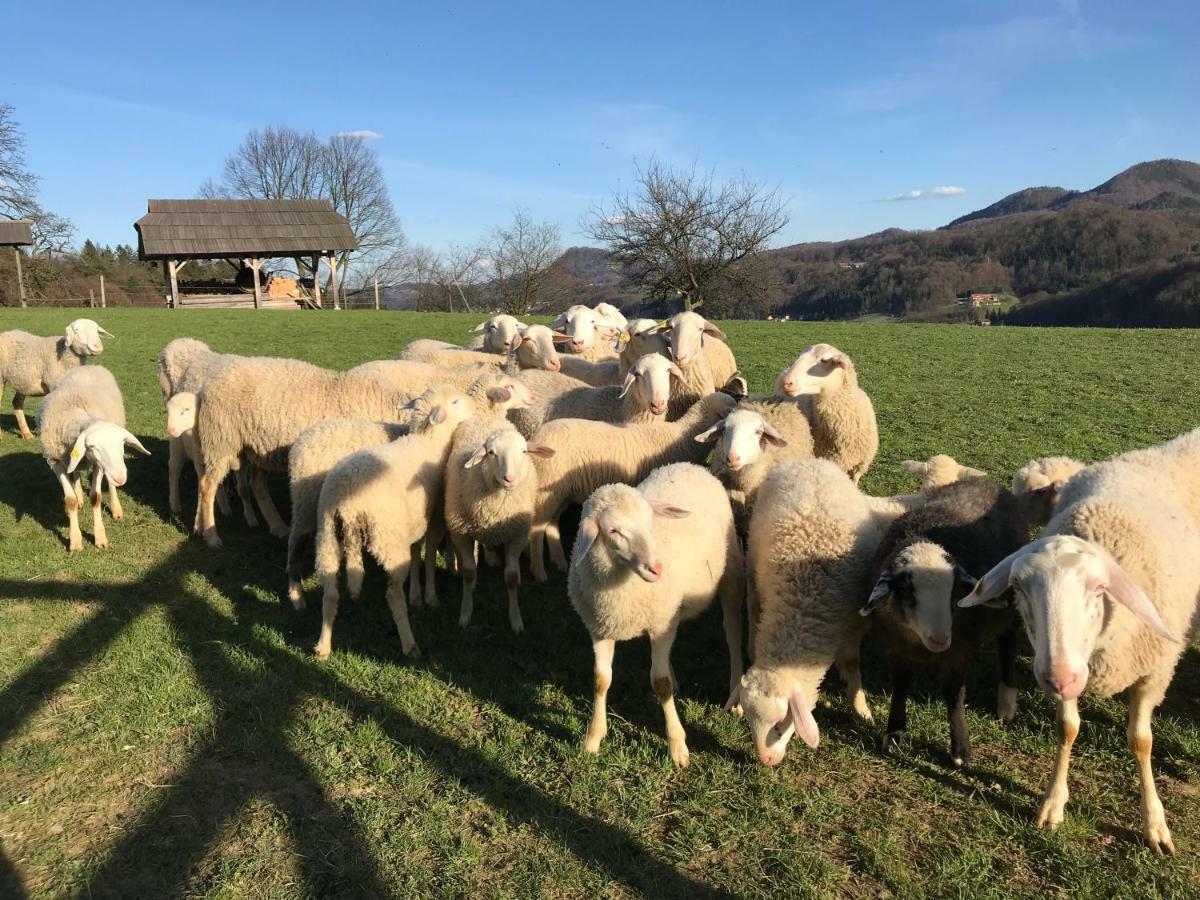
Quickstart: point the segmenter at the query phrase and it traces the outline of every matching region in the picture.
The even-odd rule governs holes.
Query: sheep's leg
[[[220,462],[205,470],[200,481],[198,501],[198,508],[200,532],[208,545],[214,549],[219,549],[223,546],[216,526],[214,506],[216,490],[222,482],[230,467],[228,462]]]
[[[52,464],[52,469],[62,488],[64,495],[64,506],[67,513],[69,524],[69,551],[73,553],[83,549],[83,541],[78,522],[78,511],[80,504],[76,491],[77,484],[67,474],[63,465],[59,463]]]
[[[436,586],[436,575],[437,553],[446,535],[446,528],[442,517],[439,513],[430,521],[424,541],[425,601],[430,608],[437,608],[439,604]]]
[[[968,728],[965,715],[965,680],[963,671],[957,666],[950,665],[945,667],[942,674],[942,690],[947,709],[950,730],[951,748],[951,760],[956,769],[971,764],[971,752]]]
[[[511,630],[518,634],[524,632],[525,628],[519,603],[520,567],[519,561],[527,541],[527,536],[512,541],[505,547],[505,558],[504,577],[508,599],[508,610]]]
[[[484,561],[487,566],[492,567],[498,567],[500,563],[499,555],[494,548],[488,547],[490,548],[484,548]]]
[[[837,652],[836,665],[845,684],[847,700],[856,714],[867,723],[873,723],[873,719],[862,684],[860,665],[860,636],[854,636],[846,640]]]
[[[540,584],[544,583],[549,579],[545,567],[544,556],[545,526],[539,523],[532,526],[530,540],[530,558],[531,572],[535,581]]]
[[[420,649],[411,630],[404,590],[404,583],[408,575],[408,570],[412,564],[411,559],[389,572],[389,580],[386,597],[401,640],[404,655],[413,658],[420,656]]]
[[[111,514],[114,520],[119,520],[123,519],[124,514],[122,505],[119,498],[116,486],[111,479],[108,479],[109,506]]]
[[[1164,809],[1156,791],[1151,764],[1152,737],[1151,718],[1154,708],[1162,699],[1163,691],[1150,686],[1145,682],[1138,682],[1130,690],[1127,731],[1128,745],[1138,764],[1141,793],[1141,810],[1144,840],[1153,849],[1161,853],[1174,853],[1173,841],[1165,819]]]
[[[313,541],[313,535],[312,531],[302,532],[294,517],[289,536],[286,567],[288,574],[288,586],[287,595],[295,610],[302,611],[305,607],[301,585],[303,578],[303,560],[311,548]]]
[[[755,659],[757,633],[760,607],[752,572],[747,566],[746,575],[746,598],[748,629],[748,651],[751,665]]]
[[[722,607],[723,623],[728,649],[730,665],[729,692],[731,697],[739,687],[744,670],[743,647],[743,612],[745,589],[740,552],[735,555],[731,554],[718,587],[718,592]]]
[[[347,592],[350,600],[357,601],[361,595],[365,571],[363,553],[363,534],[362,529],[352,522],[343,522],[342,537],[343,556],[345,564]]]
[[[246,466],[240,466],[235,473],[235,485],[242,506],[244,519],[248,527],[257,529],[259,522],[253,507],[251,490],[247,473]]]
[[[1077,700],[1063,700],[1058,704],[1057,727],[1059,743],[1051,781],[1046,790],[1035,824],[1038,829],[1048,825],[1054,830],[1063,820],[1065,806],[1069,798],[1067,778],[1072,746],[1078,734],[1080,723]]]
[[[230,503],[226,487],[223,483],[217,490],[216,501],[217,506],[223,516],[230,516],[232,513],[232,508]]]
[[[82,480],[81,476],[76,476],[73,482],[75,495],[81,508],[85,501],[85,494],[82,485]]]
[[[408,605],[414,608],[420,608],[423,604],[423,596],[420,579],[421,566],[419,564],[422,558],[423,541],[419,541],[411,545],[410,552],[412,564],[409,571],[409,582]]]
[[[269,492],[266,472],[261,466],[255,466],[250,479],[251,490],[272,535],[278,538],[287,538],[289,531],[289,527],[276,508]]]
[[[458,534],[451,534],[451,539],[459,562],[459,566],[462,577],[462,597],[460,609],[459,623],[460,627],[465,628],[469,625],[473,614],[473,593],[477,578],[477,568],[474,551],[474,539]]]
[[[319,660],[325,660],[330,656],[333,625],[337,615],[339,602],[338,577],[338,570],[322,575],[324,591],[322,603],[322,624],[318,640],[314,648],[315,657]]]
[[[561,571],[565,573],[570,568],[561,540],[558,520],[561,510],[547,522],[545,531],[552,563]]]
[[[181,438],[173,438],[169,440],[168,480],[169,509],[172,514],[177,516],[181,514],[181,503],[179,493],[179,479],[187,457]],[[198,478],[200,474],[199,463],[194,463]]]
[[[607,733],[606,697],[612,681],[612,667],[615,648],[615,640],[593,640],[594,664],[594,703],[592,717],[585,737],[584,748],[586,752],[594,754],[598,752],[601,743]]]
[[[33,438],[33,434],[29,428],[23,408],[26,395],[18,392],[14,394],[12,403],[14,413],[21,437],[28,440]]]
[[[670,652],[675,638],[677,626],[672,626],[663,634],[651,637],[651,681],[653,689],[662,706],[670,755],[677,767],[686,767],[689,762],[689,753],[686,743],[686,734],[679,719],[674,700],[674,690],[675,682],[670,663]]]
[[[91,493],[91,502],[93,517],[93,532],[95,546],[99,549],[107,549],[109,544],[103,519],[102,503],[104,475],[98,466],[94,466],[92,474]]]
[[[906,706],[911,678],[911,672],[907,662],[889,656],[891,675],[891,693],[889,713],[886,731],[881,744],[882,751],[886,753],[898,746],[906,729]]]
[[[997,640],[997,648],[999,671],[999,677],[997,699],[997,718],[1002,725],[1012,720],[1016,715],[1018,694],[1016,672],[1016,664],[1018,633],[1016,620],[1013,625],[1000,634]]]

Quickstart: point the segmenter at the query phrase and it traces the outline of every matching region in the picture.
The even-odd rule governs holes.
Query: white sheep
[[[565,354],[560,356],[561,373],[594,386],[620,384],[632,364],[648,353],[658,353],[667,357],[669,345],[665,335],[658,333],[658,323],[650,319],[639,319],[628,323],[618,334],[616,343],[617,357],[594,362],[577,355]]]
[[[1044,526],[1053,515],[1063,488],[1070,479],[1085,467],[1085,463],[1065,456],[1035,458],[1014,473],[1012,481],[1012,493],[1022,502],[1031,526]]]
[[[879,438],[874,408],[869,397],[858,385],[856,367],[846,354],[829,344],[817,344],[808,348],[790,365],[783,370],[777,380],[775,393],[790,397],[801,397],[812,427],[816,456],[831,460],[845,470],[856,484],[869,468],[878,450]]]
[[[597,487],[611,483],[635,484],[657,467],[676,462],[702,462],[707,454],[707,447],[694,441],[695,437],[729,412],[735,402],[727,394],[715,393],[698,401],[684,416],[673,422],[658,421],[624,425],[575,419],[561,419],[548,422],[533,436],[536,442],[555,451],[554,457],[534,460],[538,476],[538,498],[531,539],[531,565],[535,579],[543,583],[546,579],[542,548],[548,537],[553,562],[565,571],[567,563],[558,535],[557,520],[568,503],[583,503]]]
[[[101,550],[109,545],[100,507],[104,480],[108,480],[110,510],[114,519],[123,518],[123,511],[116,489],[127,481],[127,470],[123,455],[124,446],[129,446],[144,454],[150,455],[136,437],[125,429],[125,411],[121,392],[111,373],[102,366],[95,365],[71,370],[59,377],[39,408],[38,423],[43,456],[61,485],[69,524],[69,551],[82,550],[83,541],[78,522],[78,508],[82,498],[80,466],[86,461],[92,465],[91,490],[94,542]]]
[[[594,307],[594,311],[597,317],[598,324],[603,327],[609,327],[613,333],[619,333],[627,327],[628,319],[613,305],[606,302],[601,302]]]
[[[512,348],[513,340],[526,326],[513,316],[506,314],[498,314],[492,316],[471,330],[478,335],[468,342],[466,349],[482,351],[506,356]]]
[[[1127,740],[1139,769],[1143,834],[1146,844],[1162,853],[1175,851],[1151,768],[1153,709],[1162,701],[1182,654],[1200,627],[1200,428],[1173,441],[1084,468],[1063,486],[1056,512],[1040,538],[1003,560],[983,577],[960,606],[1015,603],[1034,649],[1034,674],[1040,686],[1056,702],[1059,745],[1053,772],[1036,819],[1037,826],[1057,827],[1063,820],[1068,794],[1067,776],[1071,750],[1079,731],[1078,697],[1086,690],[1102,697],[1129,690]]]
[[[901,466],[906,472],[922,477],[921,489],[925,490],[968,479],[986,477],[985,471],[960,464],[954,458],[945,454],[936,454],[925,461],[905,460],[901,462]]]
[[[337,463],[324,480],[319,497],[316,545],[316,570],[323,584],[322,627],[314,650],[318,659],[327,659],[331,650],[332,629],[339,603],[338,574],[344,559],[346,567],[347,591],[351,598],[356,598],[362,590],[364,547],[381,564],[388,576],[387,597],[406,657],[419,655],[419,649],[411,630],[403,585],[412,564],[412,547],[426,536],[435,507],[442,498],[445,465],[455,427],[473,415],[473,404],[463,393],[448,387],[437,387],[423,393],[415,405],[411,432],[391,442],[359,450]]]
[[[26,397],[46,395],[63,374],[85,364],[88,357],[99,355],[103,352],[102,336],[112,338],[111,334],[91,319],[79,318],[66,325],[64,337],[41,337],[23,331],[13,330],[0,333],[0,398],[6,385],[12,385],[14,392],[12,406],[22,439],[31,439],[33,435],[29,428],[23,408]]]
[[[459,368],[476,364],[505,367],[509,372],[521,369],[544,369],[556,371],[560,368],[559,356],[553,344],[569,341],[568,337],[555,334],[545,325],[531,325],[524,328],[512,340],[512,347],[507,357],[499,357],[495,354],[465,349],[436,340],[422,339],[411,342],[398,356],[398,360],[429,363],[448,368]]]
[[[742,609],[744,563],[728,500],[720,482],[703,468],[685,462],[657,468],[636,487],[612,483],[598,488],[584,504],[578,537],[572,555],[568,586],[570,601],[591,635],[595,662],[594,706],[584,745],[588,753],[597,753],[607,730],[606,702],[616,642],[647,635],[651,649],[650,683],[663,708],[670,755],[677,767],[689,764],[686,736],[674,705],[675,682],[669,658],[679,625],[699,615],[720,596],[730,660],[730,686],[738,684],[742,673]]]
[[[607,318],[603,319],[593,310],[583,305],[573,305],[558,316],[551,327],[557,333],[565,335],[566,339],[561,342],[567,352],[592,362],[602,361],[614,358],[617,354],[614,344],[620,329],[608,324]]]
[[[726,341],[726,336],[717,326],[696,312],[681,312],[670,318],[659,330],[669,337],[671,354],[697,392],[703,395],[706,390],[722,390],[737,373],[736,360]],[[711,378],[712,388],[707,387]]]
[[[463,590],[459,621],[461,627],[467,627],[473,614],[473,597],[477,573],[475,543],[487,548],[505,548],[504,578],[507,592],[510,625],[515,634],[524,631],[518,596],[520,577],[519,559],[529,540],[537,488],[536,474],[529,458],[550,455],[554,451],[527,440],[506,420],[493,416],[480,416],[463,423],[455,433],[446,467],[444,505],[444,521],[458,557],[463,581]]]

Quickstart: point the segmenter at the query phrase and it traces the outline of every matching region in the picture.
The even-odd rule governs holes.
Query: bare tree
[[[65,253],[74,238],[74,227],[69,220],[43,209],[37,198],[39,178],[27,168],[24,155],[25,137],[13,117],[14,110],[10,105],[0,104],[0,214],[12,218],[27,218],[31,220],[34,240],[32,253],[47,256]]]
[[[504,312],[514,315],[524,315],[548,307],[554,300],[549,289],[553,272],[552,267],[562,254],[559,230],[556,225],[546,222],[535,223],[527,211],[517,209],[509,226],[495,228],[482,248],[483,262],[488,266],[499,305]]]
[[[584,232],[607,248],[628,279],[653,300],[668,301],[680,298],[687,311],[707,303],[711,314],[728,314],[744,307],[747,297],[766,295],[768,270],[753,259],[790,221],[778,190],[768,190],[742,177],[717,185],[711,172],[671,169],[654,160],[638,170],[634,192],[614,195],[611,208],[596,207],[583,222]]]
[[[335,210],[347,218],[359,244],[357,253],[360,258],[378,262],[400,250],[404,242],[404,234],[393,208],[385,179],[376,153],[361,137],[352,135],[335,135],[324,145],[320,166],[323,195],[329,199]],[[345,279],[349,271],[350,252],[342,252],[339,260]]]
[[[216,182],[209,180],[201,188],[201,196],[209,198],[282,199],[303,199],[323,196],[322,184],[324,146],[313,132],[303,133],[293,129],[268,127],[249,131],[241,144],[225,161],[221,178]]]

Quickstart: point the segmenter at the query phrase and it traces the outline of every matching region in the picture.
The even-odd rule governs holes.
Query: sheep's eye
[[[609,531],[610,534],[616,536],[620,536],[621,532],[616,528],[610,528]]]

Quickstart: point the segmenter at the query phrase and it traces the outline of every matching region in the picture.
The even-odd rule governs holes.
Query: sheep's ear
[[[976,468],[964,466],[960,466],[960,477],[977,478],[986,477],[988,473],[984,470]],[[1061,484],[1057,484],[1057,488],[1061,491]]]
[[[961,584],[972,591],[979,581],[973,575],[960,565],[955,564],[954,569],[955,578]]]
[[[681,369],[674,362],[670,362],[668,369],[669,376],[686,385],[686,381]]]
[[[430,423],[435,424],[439,424],[447,419],[447,413],[445,407],[439,403],[438,405],[434,406],[430,412],[429,419]]]
[[[891,571],[885,570],[874,585],[865,605],[859,611],[861,616],[869,616],[885,600],[892,595],[891,579],[892,575]]]
[[[673,505],[664,503],[660,501],[650,501],[650,505],[655,516],[666,518],[677,519],[685,518],[691,515],[690,511]]]
[[[480,464],[486,455],[487,451],[486,445],[480,445],[464,463],[464,468],[472,468]]]
[[[774,446],[779,447],[786,447],[788,443],[778,432],[774,427],[764,422],[763,439]]]
[[[85,457],[87,432],[86,429],[77,438],[69,455],[69,463],[66,471],[69,474],[75,471]]]
[[[72,324],[68,324],[65,328],[65,339],[69,342],[73,339],[75,332],[74,328]]]
[[[796,733],[809,747],[815,749],[819,743],[819,729],[808,705],[802,688],[797,687],[789,697],[788,704]]]
[[[123,430],[124,445],[131,447],[143,455],[150,456],[151,454],[141,443],[137,437],[127,430]]]
[[[494,403],[507,403],[512,399],[513,393],[509,388],[502,386],[493,386],[487,390],[487,397]]]
[[[416,408],[417,402],[417,398],[412,398],[398,407],[399,410],[411,410]]]
[[[1145,623],[1161,637],[1176,644],[1182,642],[1167,628],[1158,611],[1144,591],[1139,587],[1117,561],[1104,552],[1107,580],[1106,593],[1115,601],[1122,605]]]
[[[471,329],[469,333],[476,333],[481,331],[485,329],[488,323],[486,320],[485,321]]]
[[[109,332],[105,329],[103,327],[97,326],[98,333],[102,336],[108,338],[115,339],[115,335]]]
[[[599,534],[599,526],[595,516],[590,516],[581,520],[574,550],[574,557],[580,559],[587,555]]]
[[[705,325],[702,331],[703,334],[725,341],[727,340],[725,333],[712,323],[706,321]]]
[[[701,443],[715,442],[723,432],[725,428],[725,420],[721,419],[704,431],[694,437],[695,441]]]
[[[736,372],[720,390],[736,398],[745,398],[748,394],[748,381],[741,375]]]
[[[1045,541],[1040,539],[1023,547],[1006,557],[979,579],[969,594],[958,601],[958,606],[964,608],[982,605],[1004,608],[1010,605],[1010,600],[1002,597],[1010,586],[1012,568],[1017,561],[1027,554],[1041,548]]]
[[[552,339],[554,343],[564,343],[572,340],[572,336],[556,331],[552,332]]]
[[[541,458],[549,458],[554,456],[556,451],[551,446],[536,442],[528,442],[526,448],[526,452],[531,455]]]
[[[820,361],[831,366],[838,367],[845,369],[852,369],[853,365],[850,359],[844,352],[838,351],[839,352],[824,356]]]
[[[626,375],[618,398],[624,398],[637,377],[632,368]]]
[[[900,463],[902,469],[914,475],[923,476],[928,473],[928,463],[915,460],[905,460]]]
[[[657,326],[654,333],[668,333],[672,331],[672,324],[668,321]]]

